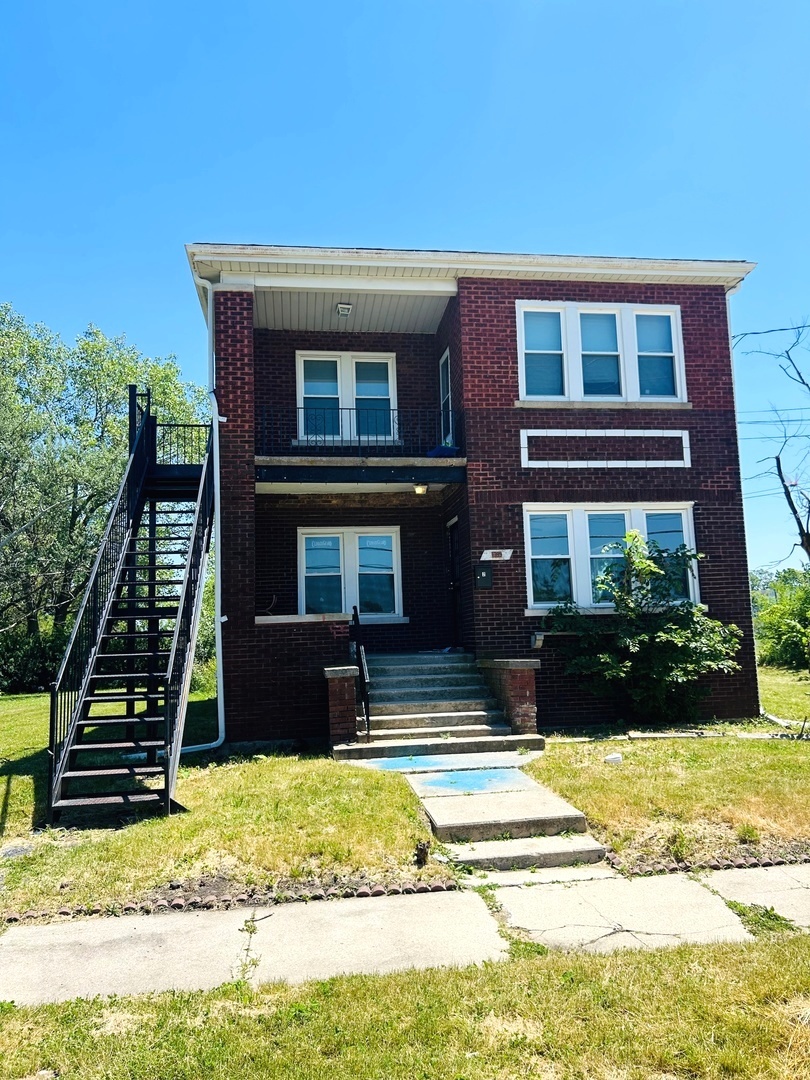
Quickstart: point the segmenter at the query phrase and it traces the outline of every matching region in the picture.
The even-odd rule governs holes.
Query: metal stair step
[[[110,742],[98,742],[94,741],[71,744],[70,752],[77,751],[121,750],[134,751],[165,748],[165,740],[130,740]]]
[[[125,776],[130,777],[148,777],[164,775],[165,771],[164,766],[138,766],[97,767],[82,769],[75,769],[67,771],[62,774],[62,779],[74,779],[95,778],[104,776],[111,777]]]
[[[162,699],[165,696],[163,690],[152,692],[119,693],[99,694],[87,695],[84,699],[85,702],[90,704],[107,703],[119,703],[129,701],[141,701]]]
[[[90,795],[65,798],[61,798],[53,803],[53,809],[58,812],[63,809],[83,807],[83,806],[120,805],[125,806],[138,803],[162,803],[165,798],[163,791],[146,791],[140,790],[131,792],[97,793]]]
[[[168,658],[171,653],[167,650],[159,650],[154,652],[141,651],[131,652],[117,652],[99,653],[96,657],[96,661],[109,660],[152,659],[160,657],[164,657]]]
[[[159,715],[138,714],[134,716],[92,716],[86,719],[81,719],[77,721],[77,727],[85,728],[98,726],[100,727],[127,724],[164,722],[165,718]]]
[[[150,586],[169,586],[182,585],[184,582],[184,578],[161,579],[153,578],[136,578],[129,580],[123,577],[119,582],[118,587],[122,589],[134,587],[144,588]],[[167,571],[174,571],[180,568],[179,567],[166,568]],[[130,570],[144,569],[146,568],[129,567]]]

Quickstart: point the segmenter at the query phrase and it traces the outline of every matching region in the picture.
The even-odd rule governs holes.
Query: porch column
[[[478,661],[478,666],[504,712],[513,734],[535,734],[537,730],[536,682],[535,672],[540,666],[540,659],[503,659],[491,660],[483,659]]]
[[[355,681],[359,674],[359,667],[350,665],[338,667],[323,668],[328,687],[328,712],[330,745],[357,741],[357,713]]]

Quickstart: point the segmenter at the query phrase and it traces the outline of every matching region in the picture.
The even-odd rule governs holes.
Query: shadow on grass
[[[48,759],[47,747],[11,761],[0,759],[0,840],[5,836],[13,787],[16,781],[29,776],[33,781],[34,798],[31,814],[31,827],[38,827],[44,825],[47,811]]]

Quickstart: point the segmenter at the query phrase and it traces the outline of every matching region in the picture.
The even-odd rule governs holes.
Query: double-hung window
[[[684,545],[694,550],[694,538],[691,504],[652,504],[646,505],[596,504],[586,505],[524,504],[528,610],[547,610],[565,601],[572,601],[581,607],[600,610],[611,608],[610,588],[605,588],[605,575],[612,578],[620,576],[624,563],[623,553],[624,537],[629,530],[636,530],[660,549],[663,557]],[[698,584],[694,572],[686,572],[676,597],[698,601]]]
[[[398,527],[377,528],[299,529],[299,613],[303,615],[350,613],[355,606],[366,621],[402,615],[401,571]]]
[[[451,380],[450,367],[450,353],[448,348],[440,358],[439,371],[440,404],[441,424],[441,442],[443,446],[452,446],[454,442],[454,427],[452,409]]]
[[[358,441],[368,443],[391,441],[396,435],[396,383],[394,354],[297,352],[298,438],[310,442]]]
[[[520,399],[529,401],[680,402],[687,401],[679,307],[625,304],[611,305],[517,301]]]

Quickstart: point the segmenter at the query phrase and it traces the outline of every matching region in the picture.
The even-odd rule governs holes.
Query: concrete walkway
[[[35,926],[14,926],[0,936],[0,1000],[12,1000],[21,1005],[113,994],[132,994],[173,989],[208,989],[239,977],[261,982],[278,980],[293,983],[351,973],[376,973],[503,960],[508,956],[508,943],[496,918],[472,888],[482,882],[492,885],[506,930],[556,948],[606,952],[621,948],[654,948],[681,943],[744,942],[750,936],[721,897],[773,907],[800,926],[810,928],[810,865],[708,873],[700,882],[679,874],[627,880],[604,865],[487,874],[469,879],[469,888],[456,892],[344,900],[263,908],[111,918],[94,918]],[[256,933],[244,932],[253,913]]]

